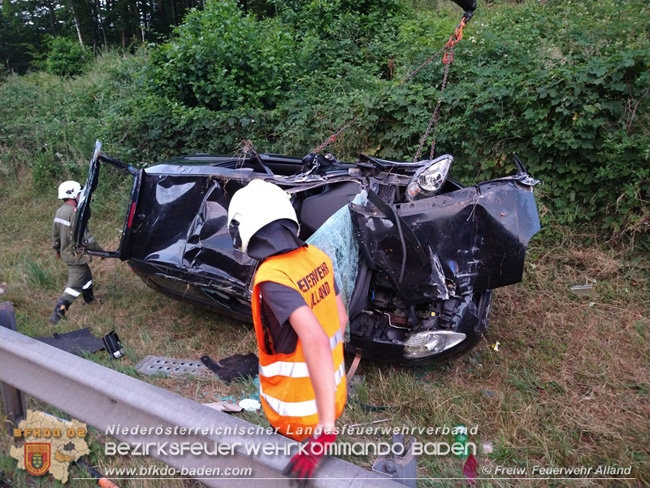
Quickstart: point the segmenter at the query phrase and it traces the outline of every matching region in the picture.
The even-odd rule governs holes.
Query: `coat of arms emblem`
[[[31,475],[39,476],[48,472],[51,462],[51,447],[49,443],[24,443],[25,463],[25,468]]]

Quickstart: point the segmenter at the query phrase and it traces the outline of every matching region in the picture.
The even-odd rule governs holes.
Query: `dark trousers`
[[[83,295],[84,300],[87,304],[93,301],[93,286],[91,269],[87,263],[82,265],[68,265],[68,280],[64,291],[60,298],[62,300],[68,303],[68,305],[75,301],[80,295]]]

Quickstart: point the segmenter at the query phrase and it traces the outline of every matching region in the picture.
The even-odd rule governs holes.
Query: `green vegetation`
[[[50,48],[47,59],[47,72],[61,76],[71,76],[78,75],[82,73],[89,57],[85,49],[78,43],[63,37],[56,37],[51,39],[50,44]]]
[[[146,164],[188,152],[234,153],[243,139],[251,139],[261,151],[305,154],[343,126],[349,126],[328,149],[343,159],[365,152],[389,159],[412,159],[439,96],[444,67],[437,59],[404,84],[400,81],[446,42],[458,20],[458,8],[442,4],[432,10],[415,10],[393,0],[277,3],[269,16],[248,14],[231,1],[208,2],[203,10],[192,10],[169,42],[129,56],[106,52],[74,79],[51,78],[42,73],[8,78],[0,87],[0,136],[10,152],[19,151],[35,172],[35,185],[49,185],[65,174],[79,173],[96,137],[102,139],[108,152],[134,164]],[[455,175],[468,184],[514,171],[510,153],[517,152],[531,174],[545,183],[538,188],[544,223],[591,223],[613,236],[647,232],[650,175],[649,48],[645,1],[551,2],[494,3],[482,6],[457,45],[442,106],[441,120],[437,133],[437,154],[448,152],[456,157]],[[72,76],[84,69],[84,52],[70,40],[55,38],[46,64],[49,72]],[[3,154],[2,159],[15,166],[15,157]]]
[[[535,175],[546,183],[542,192],[552,204],[548,207],[559,222],[568,223],[601,219],[605,227],[615,231],[638,222],[641,199],[647,202],[650,171],[650,133],[648,129],[648,89],[649,85],[647,24],[636,23],[634,9],[642,5],[635,2],[559,2],[544,4],[538,2],[523,9],[514,17],[503,9],[494,10],[484,24],[478,23],[459,52],[466,67],[462,81],[452,84],[446,99],[453,107],[450,121],[443,126],[449,151],[460,145],[465,148],[468,161],[494,175],[502,170],[503,162],[512,151],[517,152]],[[467,136],[478,143],[470,145],[463,144]],[[463,127],[464,131],[451,131],[451,127]]]
[[[241,111],[272,108],[289,93],[291,85],[299,75],[294,54],[295,45],[291,37],[277,20],[271,19],[259,22],[243,13],[235,2],[214,2],[203,11],[195,11],[188,15],[184,24],[178,30],[178,37],[174,42],[163,45],[153,53],[151,79],[154,84],[154,94],[187,107],[204,107],[211,110],[236,109]]]
[[[32,69],[43,68],[43,58],[48,57],[50,38],[63,40],[94,53],[102,49],[112,48],[131,53],[144,43],[165,41],[175,25],[179,25],[187,12],[195,8],[203,8],[204,0],[101,0],[3,0],[0,5],[0,79],[4,74],[4,69],[11,73],[23,74]],[[258,2],[250,0],[252,11]]]
[[[544,182],[535,189],[545,234],[532,242],[523,283],[496,291],[489,339],[468,358],[422,371],[405,371],[363,361],[359,373],[366,377],[358,392],[363,403],[392,407],[384,412],[368,412],[352,399],[342,421],[347,424],[383,421],[392,426],[479,424],[478,442],[492,442],[494,454],[479,453],[480,465],[567,466],[610,464],[633,467],[632,476],[648,484],[648,311],[650,147],[648,4],[639,0],[479,2],[479,9],[456,46],[436,137],[436,154],[451,153],[456,157],[453,174],[467,184],[513,172],[511,153],[516,151],[532,175]],[[99,293],[108,299],[96,308],[74,304],[68,321],[56,328],[45,322],[65,280],[65,271],[49,250],[51,215],[56,210],[55,187],[64,179],[84,180],[95,138],[102,140],[106,152],[138,167],[192,151],[234,154],[243,139],[251,139],[259,151],[306,154],[343,126],[348,126],[327,149],[343,160],[362,152],[389,159],[412,160],[440,94],[444,67],[437,59],[404,84],[403,79],[447,42],[461,14],[451,2],[378,0],[289,1],[245,2],[247,10],[230,1],[214,1],[188,14],[166,43],[108,49],[86,63],[86,54],[103,43],[97,26],[82,32],[89,48],[78,50],[70,17],[44,57],[42,26],[37,40],[14,17],[16,2],[4,1],[0,26],[0,49],[39,46],[29,64],[44,69],[17,76],[0,73],[0,280],[9,283],[4,299],[14,302],[20,331],[35,337],[89,326],[96,336],[117,328],[128,354],[119,367],[131,375],[133,365],[147,354],[196,358],[205,353],[215,358],[255,350],[255,338],[247,326],[170,300],[150,290],[124,266],[113,260],[92,262]],[[215,379],[190,381],[154,378],[147,380],[201,402],[250,391],[250,384],[226,386]],[[125,208],[96,205],[92,223],[94,234],[115,243]],[[423,456],[418,474],[423,477],[459,476],[461,466],[457,458]],[[102,437],[93,435],[93,463],[138,466],[138,459],[101,459]],[[0,469],[19,486],[31,485],[27,477],[11,473],[13,462],[0,455]],[[598,295],[580,298],[569,293],[570,285],[592,283]],[[121,26],[107,33],[109,46],[119,44]],[[106,191],[129,191],[115,176]],[[128,39],[138,35],[137,26],[124,26]],[[93,360],[110,365],[107,358],[96,354]],[[263,417],[251,414],[249,420],[264,423]],[[424,486],[449,486],[430,480]],[[367,467],[369,460],[349,459]]]

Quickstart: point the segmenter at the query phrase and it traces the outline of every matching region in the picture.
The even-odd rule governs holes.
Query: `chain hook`
[[[451,64],[453,61],[453,48],[456,43],[463,39],[463,30],[465,26],[468,19],[464,16],[461,21],[456,27],[454,33],[450,37],[445,46],[446,51],[445,51],[442,62],[445,64]]]

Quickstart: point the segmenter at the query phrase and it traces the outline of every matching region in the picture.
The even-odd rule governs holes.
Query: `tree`
[[[184,17],[191,8],[204,8],[204,0],[0,0],[0,59],[7,70],[24,73],[31,67],[38,67],[48,50],[45,35],[75,39],[81,46],[92,47],[93,53],[113,46],[127,49],[134,45],[147,42],[163,42],[167,40],[175,27],[181,24]]]

